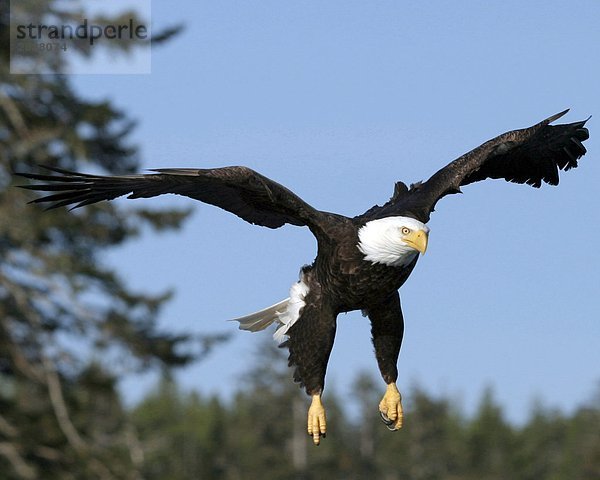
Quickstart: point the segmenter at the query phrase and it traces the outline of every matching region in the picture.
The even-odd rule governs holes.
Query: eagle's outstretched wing
[[[26,185],[22,188],[55,193],[35,199],[32,203],[49,203],[48,209],[71,205],[75,208],[95,203],[104,200],[110,200],[129,194],[128,198],[147,198],[169,193],[183,195],[225,209],[250,223],[276,229],[287,223],[299,226],[308,226],[313,230],[318,230],[323,214],[311,206],[285,187],[247,167],[239,166],[210,169],[158,169],[149,174],[114,176],[104,176],[78,173],[52,167],[44,167],[59,175],[46,175],[30,173],[17,173],[17,175],[46,183]]]
[[[411,213],[423,222],[427,222],[437,202],[446,195],[460,192],[460,187],[486,179],[504,179],[511,182],[528,184],[534,187],[540,187],[543,182],[553,185],[559,184],[558,170],[568,170],[578,166],[578,159],[586,153],[586,149],[582,144],[589,136],[588,130],[584,126],[587,120],[569,124],[549,125],[569,111],[565,110],[531,127],[507,132],[485,143],[455,160],[437,172],[428,181],[414,185],[409,189],[401,182],[397,183],[393,197],[383,207],[374,207],[362,216],[389,216],[400,212]]]

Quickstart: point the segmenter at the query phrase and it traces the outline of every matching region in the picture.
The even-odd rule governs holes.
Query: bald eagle
[[[569,110],[565,110],[531,127],[507,132],[485,143],[447,165],[427,180],[410,186],[397,181],[392,197],[382,206],[378,205],[352,218],[315,209],[282,185],[246,167],[240,166],[206,169],[159,169],[150,174],[115,176],[89,175],[46,166],[54,174],[19,173],[24,177],[45,183],[27,184],[25,188],[53,193],[36,199],[34,203],[49,203],[49,208],[71,205],[76,208],[129,194],[129,198],[146,198],[168,193],[183,195],[224,209],[253,224],[275,229],[287,224],[308,227],[317,240],[318,252],[313,264],[301,268],[299,281],[291,286],[289,298],[253,314],[236,319],[243,330],[259,331],[274,323],[279,325],[273,337],[289,350],[289,365],[295,367],[294,378],[313,399],[308,411],[307,431],[317,446],[326,432],[326,414],[321,400],[327,364],[334,341],[337,316],[343,312],[361,310],[369,318],[377,363],[387,388],[379,406],[381,418],[391,431],[399,429],[403,421],[401,397],[397,387],[397,361],[403,336],[404,323],[398,290],[405,283],[428,244],[429,230],[427,224],[437,202],[446,195],[460,192],[462,186],[490,178],[541,187],[542,181],[553,186],[559,183],[558,171],[577,167],[579,158],[587,152],[582,143],[589,135],[584,121],[568,124],[550,125]]]

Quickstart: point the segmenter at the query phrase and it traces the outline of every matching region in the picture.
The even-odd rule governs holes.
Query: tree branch
[[[1,432],[6,436],[10,438],[13,438],[18,435],[18,433],[17,429],[13,426],[0,414],[0,432]]]
[[[37,475],[36,470],[26,463],[20,454],[17,448],[13,443],[5,442],[0,442],[0,455],[4,456],[10,463],[17,474],[25,480],[40,478]]]
[[[86,443],[79,434],[70,419],[60,384],[60,380],[52,362],[45,353],[42,353],[42,362],[46,376],[46,382],[52,406],[57,420],[62,431],[70,444],[79,452],[87,451],[88,447]]]

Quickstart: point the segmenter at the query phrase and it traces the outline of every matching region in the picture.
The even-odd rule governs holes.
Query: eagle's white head
[[[412,261],[418,253],[424,254],[427,248],[429,229],[424,223],[410,217],[394,216],[370,221],[358,230],[359,239],[358,248],[365,256],[365,260],[390,266],[401,266],[406,265]]]

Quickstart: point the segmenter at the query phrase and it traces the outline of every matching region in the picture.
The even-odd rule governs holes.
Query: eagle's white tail
[[[302,279],[290,287],[290,297],[282,301],[264,309],[246,316],[233,319],[231,320],[239,322],[239,329],[254,332],[261,331],[276,322],[281,325],[276,331],[273,336],[278,343],[282,343],[288,338],[287,333],[290,328],[300,317],[301,311],[305,304],[304,300],[309,290],[307,284]]]
[[[279,317],[282,313],[286,311],[288,303],[290,299],[286,297],[286,299],[264,309],[245,316],[230,320],[239,322],[239,329],[254,332],[262,330],[266,328],[275,322],[280,322]]]

